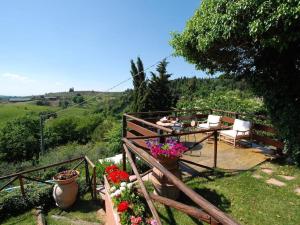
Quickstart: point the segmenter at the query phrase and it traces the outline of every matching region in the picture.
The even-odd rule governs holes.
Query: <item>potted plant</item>
[[[167,139],[165,143],[159,143],[158,140],[153,140],[146,142],[149,148],[152,155],[156,158],[159,163],[181,180],[181,173],[179,169],[179,164],[178,160],[187,149],[183,144],[175,140]],[[180,193],[179,189],[162,173],[156,168],[153,168],[153,171],[151,175],[151,180],[154,186],[154,193],[159,194],[159,195],[173,199],[177,199]]]
[[[120,170],[116,165],[111,165],[106,168],[104,177],[105,185],[105,190],[106,194],[105,205],[108,225],[157,225],[157,222],[149,216],[149,211],[146,206],[145,202],[140,198],[133,183],[129,183],[129,176],[127,172]]]
[[[53,179],[56,183],[53,189],[53,196],[57,206],[63,209],[69,208],[69,207],[73,205],[76,200],[77,195],[78,191],[78,185],[76,181],[76,179],[79,175],[79,171],[75,170],[67,170],[56,174],[53,178]]]

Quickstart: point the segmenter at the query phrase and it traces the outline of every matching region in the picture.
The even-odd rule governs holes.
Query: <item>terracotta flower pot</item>
[[[151,175],[151,180],[154,187],[154,193],[174,200],[178,198],[180,194],[180,190],[162,173],[156,168],[153,168],[153,171]],[[181,172],[179,169],[179,165],[178,158],[174,158],[158,157],[157,160],[158,162],[176,176],[177,178],[182,179]]]
[[[53,196],[57,206],[60,208],[64,209],[68,208],[74,204],[75,203],[78,192],[78,185],[76,181],[77,178],[79,174],[79,171],[76,171],[77,175],[65,180],[58,179],[58,175],[61,173],[55,175],[53,179],[56,183],[53,189]]]

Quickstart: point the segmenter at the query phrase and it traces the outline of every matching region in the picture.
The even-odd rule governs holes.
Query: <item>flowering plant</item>
[[[117,171],[120,169],[115,165],[110,165],[112,166],[107,166],[105,169],[105,173],[108,174],[112,173],[111,172]]]
[[[118,167],[112,165],[105,168],[105,172],[107,173],[107,177],[110,184],[110,188],[109,193],[112,200],[120,217],[120,223],[123,225],[153,225],[157,224],[157,221],[149,217],[147,213],[144,201],[136,194],[136,190],[133,185],[134,184],[129,182],[129,175],[124,171],[118,169]]]
[[[175,140],[169,139],[167,139],[165,143],[159,143],[158,140],[151,140],[147,141],[147,145],[150,150],[151,154],[156,158],[160,156],[162,156],[168,158],[176,158],[182,156],[183,153],[187,150],[189,150],[183,144]]]
[[[129,179],[129,174],[124,171],[118,170],[117,170],[110,172],[108,175],[108,180],[115,184],[118,184],[122,182],[123,181],[128,181]]]

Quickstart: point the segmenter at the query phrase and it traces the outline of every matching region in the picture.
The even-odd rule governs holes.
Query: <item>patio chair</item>
[[[221,116],[213,115],[208,115],[207,121],[205,123],[201,123],[196,126],[200,129],[204,129],[217,128],[221,126]]]
[[[233,144],[235,148],[236,146],[237,141],[243,139],[247,139],[251,138],[251,122],[238,119],[235,119],[234,122],[232,129],[228,130],[224,130],[220,131],[219,140],[223,140],[232,144]]]

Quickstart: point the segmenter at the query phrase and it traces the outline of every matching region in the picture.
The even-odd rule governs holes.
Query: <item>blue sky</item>
[[[130,76],[130,59],[135,59],[138,55],[142,58],[145,67],[149,66],[173,52],[168,43],[171,31],[181,31],[184,27],[187,20],[192,16],[201,1],[193,0],[184,1],[180,0],[128,0],[124,1],[118,0],[18,0],[0,1],[0,95],[23,95],[40,94],[56,91],[64,91],[74,86],[75,90],[96,90],[103,91]],[[188,64],[181,58],[170,58],[168,71],[174,74],[173,78],[183,76],[203,76],[202,71],[196,71],[193,65]],[[118,91],[131,87],[131,80],[116,89]]]

